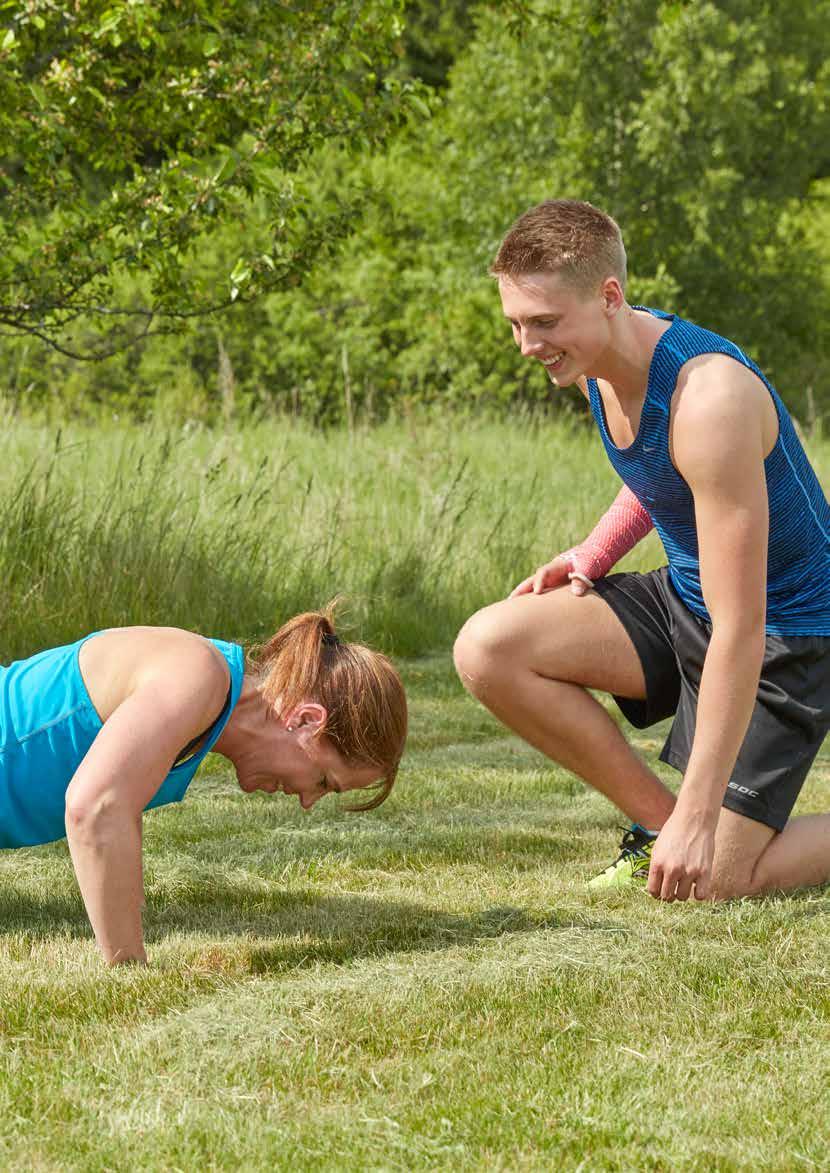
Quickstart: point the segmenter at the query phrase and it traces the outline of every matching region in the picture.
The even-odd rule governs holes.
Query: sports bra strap
[[[192,755],[200,743],[210,732],[217,723],[225,714],[231,704],[232,687],[229,687],[227,695],[221,711],[205,730],[190,741],[180,750],[173,763],[172,768],[175,768]]]

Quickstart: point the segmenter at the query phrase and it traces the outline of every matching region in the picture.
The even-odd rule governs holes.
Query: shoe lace
[[[645,855],[645,848],[651,840],[651,836],[646,836],[640,829],[619,827],[624,832],[620,847],[620,854],[612,867],[633,857],[640,857]]]

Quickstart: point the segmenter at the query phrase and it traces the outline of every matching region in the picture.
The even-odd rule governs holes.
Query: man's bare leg
[[[514,732],[605,795],[632,820],[651,830],[659,830],[674,808],[674,796],[636,754],[606,711],[586,690],[592,688],[633,698],[645,698],[645,683],[639,658],[624,627],[608,605],[597,595],[574,596],[567,587],[539,595],[524,595],[494,604],[476,613],[461,630],[455,645],[455,663],[464,686]]]
[[[753,878],[756,891],[789,890],[794,888],[819,885],[830,881],[830,813],[797,817],[790,820],[783,831],[774,838],[758,861]]]
[[[782,832],[776,833],[773,829],[726,809],[722,809],[718,825],[713,874],[713,889],[716,900],[819,885],[830,881],[830,814],[800,816],[790,820]]]

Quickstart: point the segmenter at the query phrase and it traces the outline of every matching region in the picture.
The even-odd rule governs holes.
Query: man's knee
[[[764,888],[763,871],[763,855],[776,833],[772,828],[724,808],[720,815],[712,873],[711,898],[717,901],[725,901],[758,894]]]
[[[460,678],[465,687],[476,696],[504,679],[507,666],[516,663],[517,647],[518,642],[514,627],[499,602],[486,607],[475,613],[463,626],[456,639],[454,647],[454,662]]]
[[[737,872],[722,869],[715,866],[713,869],[708,899],[715,902],[723,902],[740,898],[751,894],[750,889],[750,874]]]

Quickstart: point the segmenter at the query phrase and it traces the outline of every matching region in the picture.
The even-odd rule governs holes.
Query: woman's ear
[[[302,702],[280,717],[289,733],[299,729],[316,736],[325,728],[327,717],[327,710],[324,706],[316,702]]]

